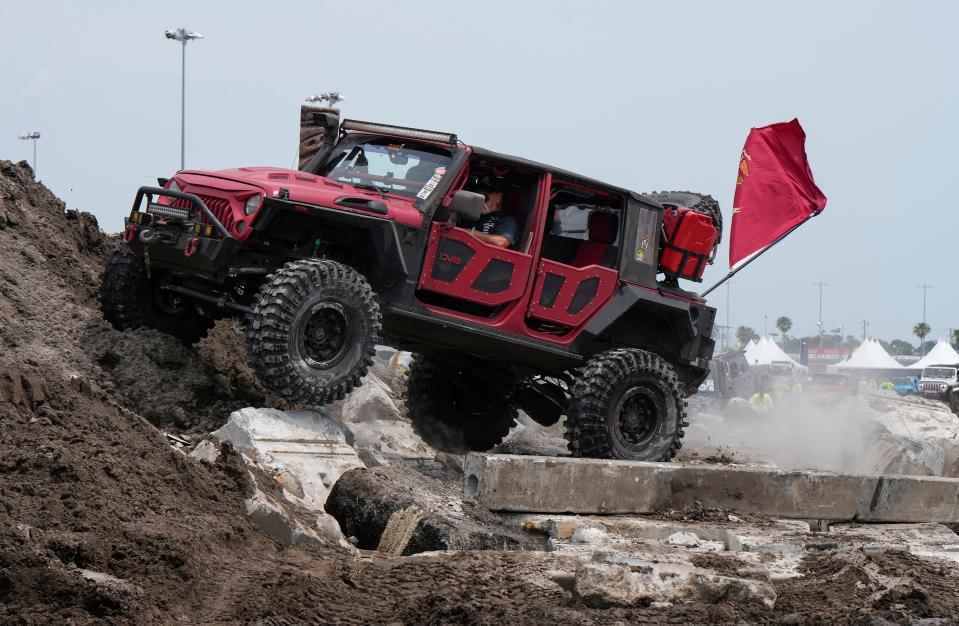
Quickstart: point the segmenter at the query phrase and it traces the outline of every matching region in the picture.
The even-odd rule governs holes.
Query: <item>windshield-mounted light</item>
[[[244,212],[247,216],[251,215],[257,211],[260,207],[264,198],[259,194],[257,194],[248,198],[244,206]]]
[[[399,136],[408,138],[442,142],[454,145],[459,141],[454,133],[447,133],[369,122],[348,119],[342,122],[341,129],[347,131],[358,131]]]

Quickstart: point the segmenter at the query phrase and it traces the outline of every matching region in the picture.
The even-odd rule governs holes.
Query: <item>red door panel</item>
[[[519,299],[524,293],[531,265],[531,256],[523,253],[486,244],[472,236],[468,231],[442,223],[434,223],[431,228],[426,257],[419,284],[421,289],[437,292],[468,301],[495,306]]]
[[[531,317],[572,327],[581,325],[614,294],[617,282],[617,271],[596,265],[579,268],[544,259],[540,263],[536,276],[536,281],[528,312]]]

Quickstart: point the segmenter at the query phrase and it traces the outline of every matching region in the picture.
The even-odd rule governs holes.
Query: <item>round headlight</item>
[[[170,183],[169,184],[168,189],[173,191],[180,192],[181,190],[175,179],[171,179]]]
[[[947,387],[948,386],[944,384],[940,384],[939,389],[940,391],[944,391]]]
[[[262,198],[259,194],[250,197],[246,202],[244,208],[245,215],[250,215],[256,212],[260,207],[262,203]]]

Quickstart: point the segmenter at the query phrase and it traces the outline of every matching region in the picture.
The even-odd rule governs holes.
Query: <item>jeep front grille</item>
[[[229,200],[203,194],[196,194],[206,205],[221,224],[230,232],[234,224],[234,218],[232,208]],[[184,208],[188,209],[192,207],[190,201],[179,199],[175,199],[171,206],[179,208]],[[204,216],[200,214],[199,219],[201,223],[210,224],[210,221]]]

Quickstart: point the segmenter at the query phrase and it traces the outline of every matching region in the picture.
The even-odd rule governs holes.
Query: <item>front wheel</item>
[[[567,417],[565,436],[573,456],[641,461],[669,461],[680,448],[686,422],[686,405],[678,378],[673,368],[661,357],[639,349],[616,349],[599,355],[590,361],[582,375],[573,386]]]
[[[214,320],[201,314],[193,303],[166,288],[170,285],[164,280],[170,277],[162,270],[154,269],[149,275],[142,260],[125,244],[117,243],[108,258],[102,278],[100,291],[101,305],[105,319],[119,330],[147,327],[175,337],[184,343],[191,344],[203,338],[214,324]]]
[[[251,361],[260,378],[281,396],[292,402],[322,405],[341,399],[359,384],[371,365],[381,325],[381,317],[372,289],[364,277],[353,269],[337,262],[316,259],[289,262],[266,279],[249,319],[248,342]]]

